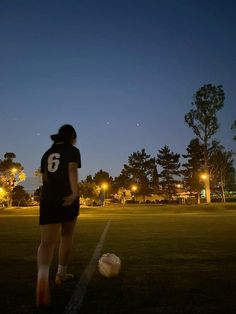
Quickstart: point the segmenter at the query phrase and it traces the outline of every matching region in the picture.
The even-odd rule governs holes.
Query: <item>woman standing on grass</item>
[[[58,270],[55,279],[55,284],[60,284],[74,278],[73,274],[68,274],[67,269],[68,263],[73,241],[73,235],[77,217],[79,213],[78,173],[77,169],[81,167],[81,162],[80,151],[74,145],[77,137],[75,129],[70,125],[63,125],[59,130],[58,134],[52,135],[53,145],[46,151],[41,160],[41,169],[43,181],[42,194],[40,204],[40,214],[41,242],[37,254],[38,273],[37,277],[36,300],[37,306],[46,306],[50,304],[49,275],[49,271],[58,235],[60,230],[60,241],[58,259],[59,257]]]

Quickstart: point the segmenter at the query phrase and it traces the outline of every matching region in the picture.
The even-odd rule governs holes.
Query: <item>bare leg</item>
[[[36,301],[37,305],[47,305],[50,303],[49,292],[49,285],[48,281],[50,265],[53,257],[54,249],[56,242],[60,225],[61,224],[53,224],[49,225],[41,225],[41,242],[38,249],[37,256],[38,269],[37,282],[37,297]]]
[[[68,266],[71,250],[72,250],[73,240],[74,229],[76,224],[76,220],[70,222],[64,223],[61,224],[61,236],[59,250],[59,265],[66,267]]]

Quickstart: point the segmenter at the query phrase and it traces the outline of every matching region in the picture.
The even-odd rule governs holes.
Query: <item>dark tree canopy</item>
[[[115,177],[114,182],[114,189],[116,192],[120,189],[119,188],[131,189],[130,188],[132,184],[132,181],[127,173],[124,173],[124,168],[121,172],[121,174],[117,177]]]
[[[19,185],[15,187],[12,192],[12,199],[13,205],[17,205],[18,206],[22,205],[26,205],[30,198],[30,195],[25,191],[23,186]]]
[[[103,183],[112,184],[113,180],[113,179],[109,174],[108,172],[104,171],[102,169],[100,170],[96,173],[95,174],[93,179],[96,184],[98,185],[102,185]]]
[[[197,91],[195,95],[192,103],[193,109],[189,110],[191,111],[185,115],[185,122],[191,127],[198,138],[202,140],[205,145],[208,141],[216,132],[219,126],[216,115],[217,111],[218,111],[223,107],[225,98],[223,87],[221,85],[217,86],[210,84],[208,84],[203,86]]]
[[[235,120],[232,125],[231,127],[231,131],[232,129],[235,133],[236,129],[236,120]],[[233,138],[234,141],[236,141],[236,135],[234,135]]]
[[[180,155],[175,153],[171,152],[168,146],[165,146],[161,149],[160,149],[157,155],[157,164],[161,166],[163,169],[160,173],[160,175],[159,175],[161,179],[160,183],[164,191],[168,194],[170,200],[172,196],[176,191],[176,183],[179,181],[175,179],[175,176],[179,176],[180,174],[180,170],[179,172],[180,165],[179,161]]]
[[[157,166],[155,165],[153,170],[151,182],[151,186],[153,190],[154,193],[158,193],[159,191],[159,177],[157,169]]]
[[[7,152],[4,154],[4,158],[12,161],[15,157],[16,159],[16,157],[15,153],[11,152]]]
[[[90,182],[85,180],[80,182],[79,185],[80,196],[85,198],[89,198],[90,197],[95,198],[97,197],[99,192],[99,187],[94,183],[96,182]]]
[[[210,160],[210,168],[212,176],[212,179],[216,188],[219,187],[221,192],[222,198],[222,199],[225,203],[225,189],[229,189],[234,188],[235,182],[235,173],[233,156],[233,152],[231,151],[226,151],[222,145],[221,145],[217,142],[215,142],[211,151]]]
[[[4,159],[2,160],[0,160],[0,172],[6,172],[10,171],[10,169],[14,168],[18,171],[23,171],[24,169],[20,162],[15,162],[12,160],[16,158],[16,157],[15,153],[9,152],[4,154]]]
[[[128,164],[124,164],[124,169],[122,170],[122,174],[128,178],[129,178],[130,182],[136,183],[139,187],[138,191],[139,191],[140,194],[144,196],[149,194],[150,190],[150,177],[152,176],[155,164],[155,159],[150,157],[152,156],[148,154],[147,154],[144,148],[140,151],[135,152],[128,157]]]
[[[206,200],[209,204],[211,200],[210,191],[209,165],[209,153],[210,141],[211,137],[215,134],[219,126],[216,114],[224,105],[225,96],[223,88],[221,85],[216,86],[211,84],[206,84],[199,89],[194,96],[192,104],[193,108],[185,115],[185,121],[204,145],[204,170],[207,176],[205,181],[206,193]]]
[[[204,167],[204,151],[203,144],[201,144],[198,138],[194,138],[196,139],[192,139],[186,149],[188,154],[182,155],[187,161],[186,163],[182,164],[183,170],[181,171],[184,176],[184,181],[185,189],[191,192],[197,192],[198,194],[198,202],[200,202],[200,188],[201,190],[200,174]]]

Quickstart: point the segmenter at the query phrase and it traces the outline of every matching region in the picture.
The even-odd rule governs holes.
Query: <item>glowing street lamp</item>
[[[106,191],[108,188],[108,184],[107,183],[103,183],[102,186],[103,191],[104,189],[104,206],[105,204]]]
[[[133,199],[135,202],[135,192],[137,191],[138,187],[136,185],[132,185],[131,188],[131,189],[133,193]]]
[[[102,186],[102,188],[105,190],[103,191],[107,190],[108,186],[108,184],[107,183],[103,183]]]
[[[180,195],[181,191],[181,184],[179,182],[176,186],[178,188],[178,192]]]
[[[202,175],[201,173],[201,179],[206,180],[207,178],[207,174],[203,173]]]
[[[17,170],[16,168],[12,168],[11,171],[13,174],[16,174]]]
[[[210,201],[210,190],[209,175],[206,171],[205,173],[200,174],[200,179],[204,182],[204,186],[205,186],[203,190],[203,193],[205,194],[203,194],[206,199],[207,203],[208,202]],[[209,198],[209,201],[208,200]]]

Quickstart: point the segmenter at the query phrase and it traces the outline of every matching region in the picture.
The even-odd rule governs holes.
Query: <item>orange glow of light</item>
[[[205,180],[207,179],[207,174],[202,174],[201,177],[204,181]]]
[[[108,184],[107,183],[103,183],[102,186],[102,187],[104,190],[108,189]]]

